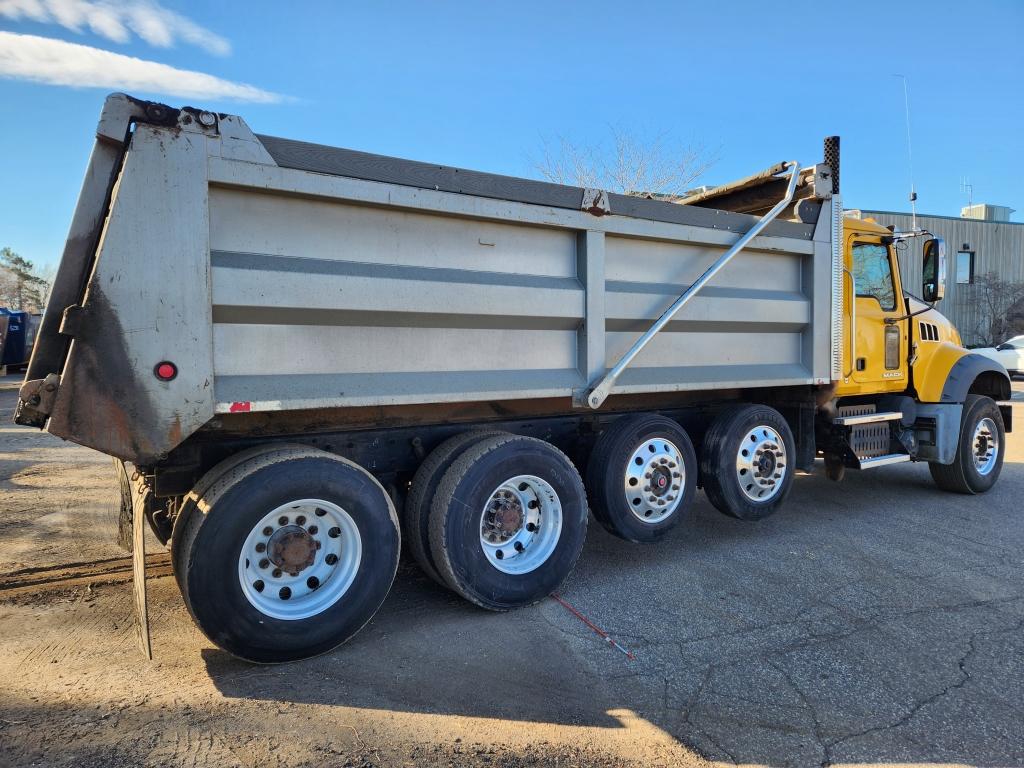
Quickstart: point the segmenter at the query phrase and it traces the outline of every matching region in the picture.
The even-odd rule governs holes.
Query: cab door
[[[848,277],[852,285],[854,312],[845,380],[852,379],[850,389],[863,394],[906,390],[907,384],[908,322],[901,319],[905,313],[895,252],[888,238],[879,235],[854,233],[848,237],[846,250]]]

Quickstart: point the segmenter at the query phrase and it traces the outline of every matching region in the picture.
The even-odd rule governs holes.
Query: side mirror
[[[932,238],[925,242],[923,252],[923,265],[922,274],[923,278],[922,295],[923,300],[928,303],[933,303],[943,299],[946,275],[946,254],[945,243],[942,238]]]

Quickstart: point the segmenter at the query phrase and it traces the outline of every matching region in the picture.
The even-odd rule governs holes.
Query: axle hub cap
[[[634,516],[642,522],[649,524],[660,523],[673,514],[681,503],[685,479],[685,469],[680,450],[671,442],[660,437],[645,440],[633,451],[626,465],[624,481],[624,498]]]
[[[990,473],[996,466],[1000,448],[997,426],[991,418],[983,418],[975,427],[972,444],[972,454],[975,467],[979,474],[984,476]]]
[[[316,552],[316,541],[306,530],[298,526],[291,525],[278,529],[270,538],[267,545],[267,550],[270,560],[281,569],[295,576],[301,571],[314,563]]]

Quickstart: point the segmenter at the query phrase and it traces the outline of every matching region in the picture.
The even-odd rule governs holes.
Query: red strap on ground
[[[551,597],[580,620],[607,643],[624,654],[629,660],[635,660],[636,658],[633,652],[628,650],[622,646],[575,608],[566,601],[557,593],[552,593]]]

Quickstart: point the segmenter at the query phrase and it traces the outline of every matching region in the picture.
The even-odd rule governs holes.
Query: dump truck
[[[625,542],[653,544],[687,519],[699,488],[721,513],[752,522],[782,506],[800,469],[825,471],[831,478],[901,462],[926,462],[940,489],[970,495],[988,491],[1000,474],[1010,422],[1008,375],[998,363],[964,350],[955,328],[935,309],[946,277],[944,243],[924,232],[901,233],[842,214],[838,138],[826,138],[822,161],[804,167],[793,160],[680,201],[624,195],[392,158],[253,133],[239,116],[148,102],[117,94],[108,97],[53,289],[21,392],[15,420],[115,457],[138,555],[146,526],[167,546],[184,601],[197,624],[214,645],[252,662],[280,662],[323,653],[348,639],[374,615],[390,590],[403,547],[433,581],[485,609],[504,611],[538,602],[560,586],[581,554],[589,516]],[[908,248],[922,259],[923,285],[903,285],[897,252]]]

